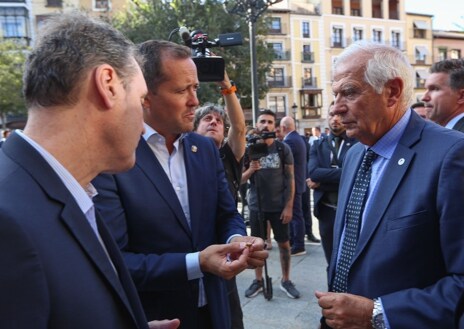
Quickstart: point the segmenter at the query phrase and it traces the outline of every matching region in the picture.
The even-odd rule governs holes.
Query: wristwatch
[[[386,325],[385,324],[383,310],[380,299],[378,298],[373,299],[374,305],[373,312],[371,321],[373,329],[386,329]]]

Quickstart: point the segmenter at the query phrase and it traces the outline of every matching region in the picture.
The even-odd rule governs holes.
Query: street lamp
[[[294,102],[291,108],[292,108],[293,116],[295,123],[296,129],[298,129],[298,124],[297,115],[296,117],[298,107],[296,103]]]
[[[259,16],[264,13],[269,6],[282,1],[283,0],[243,0],[227,1],[224,1],[224,8],[227,13],[235,14],[245,19],[249,26],[250,46],[251,68],[252,110],[253,126],[256,126],[257,118],[259,114],[258,87],[257,66],[256,51],[256,33],[255,25]]]

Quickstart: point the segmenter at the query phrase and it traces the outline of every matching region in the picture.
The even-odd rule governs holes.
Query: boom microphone
[[[186,45],[190,47],[191,45],[192,40],[190,36],[190,32],[187,27],[183,26],[179,28],[179,32],[178,32],[181,37]]]

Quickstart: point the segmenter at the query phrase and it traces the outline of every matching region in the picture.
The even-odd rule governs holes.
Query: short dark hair
[[[410,108],[413,109],[417,108],[418,107],[425,107],[425,103],[423,102],[417,102],[413,104],[412,104]]]
[[[456,90],[464,88],[464,59],[460,58],[461,59],[446,59],[435,63],[431,66],[430,71],[432,73],[445,73],[449,75],[449,84],[452,89]]]
[[[273,116],[275,121],[277,121],[276,113],[273,111],[269,109],[263,109],[259,111],[259,113],[258,117],[262,115],[269,115]]]
[[[150,40],[139,44],[139,53],[144,57],[144,63],[142,67],[143,74],[149,91],[155,93],[158,86],[166,80],[167,76],[163,69],[162,60],[168,57],[175,59],[184,59],[192,57],[191,49],[185,46],[168,41],[162,40]]]
[[[66,14],[60,14],[48,19],[40,29],[39,37],[27,60],[24,75],[24,95],[28,107],[42,107],[62,105],[76,105],[78,95],[84,79],[88,72],[98,66],[105,63],[112,66],[123,81],[125,88],[129,83],[129,78],[135,75],[136,67],[132,60],[136,55],[136,49],[133,43],[126,38],[118,31],[108,24],[79,12],[74,12]]]

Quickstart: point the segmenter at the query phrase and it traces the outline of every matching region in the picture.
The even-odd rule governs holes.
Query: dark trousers
[[[311,196],[310,189],[306,188],[305,192],[302,195],[302,208],[304,221],[305,229],[305,234],[309,236],[310,235],[312,234],[312,224],[311,203],[311,199],[310,201]]]
[[[244,329],[243,318],[243,314],[241,306],[235,277],[230,280],[226,280],[226,282],[228,293],[229,304],[231,316],[232,324],[231,329]]]
[[[292,219],[290,223],[290,241],[293,250],[304,250],[305,248],[304,240],[305,230],[303,215],[302,206],[302,193],[295,193],[293,205],[293,215]]]
[[[325,205],[319,202],[318,206],[319,214],[318,212],[319,228],[321,238],[321,242],[326,260],[329,265],[333,249],[333,239],[334,223],[335,219],[336,209]]]

